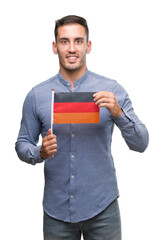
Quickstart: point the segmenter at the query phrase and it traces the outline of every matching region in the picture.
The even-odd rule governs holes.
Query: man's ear
[[[57,47],[57,46],[56,42],[53,42],[52,45],[52,47],[54,54],[58,54]]]
[[[90,41],[88,41],[87,44],[87,49],[86,53],[89,54],[91,51],[92,46],[92,42]]]

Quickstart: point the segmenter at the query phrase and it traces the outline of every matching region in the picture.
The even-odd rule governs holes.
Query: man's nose
[[[70,42],[68,51],[71,52],[76,52],[76,48],[74,42]]]

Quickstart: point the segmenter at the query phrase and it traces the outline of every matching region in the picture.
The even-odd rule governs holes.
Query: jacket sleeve
[[[116,118],[113,117],[113,120],[120,130],[123,137],[127,144],[130,149],[131,150],[139,152],[144,152],[146,149],[148,145],[149,139],[149,135],[146,127],[140,120],[135,113],[133,109],[131,101],[127,93],[123,88],[123,87],[118,84],[117,85],[114,91],[115,95],[120,107],[121,107],[123,111],[122,115]]]
[[[40,156],[40,146],[37,146],[38,141],[40,133],[41,133],[41,124],[37,115],[36,111],[36,107],[34,90],[32,89],[28,94],[24,102],[23,109],[21,124],[21,125],[18,137],[15,146],[16,151],[18,155],[18,156],[21,160],[34,165],[35,164],[43,161],[43,160]]]

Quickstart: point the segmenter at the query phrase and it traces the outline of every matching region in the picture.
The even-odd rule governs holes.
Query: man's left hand
[[[115,96],[112,92],[105,91],[102,91],[98,92],[93,95],[94,99],[96,105],[98,105],[98,107],[106,107],[110,112],[113,117],[119,117],[122,113],[123,112],[121,108],[120,108]]]

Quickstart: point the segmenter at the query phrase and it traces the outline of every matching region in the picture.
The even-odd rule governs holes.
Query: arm
[[[140,152],[144,152],[148,145],[148,132],[145,126],[138,118],[134,112],[133,107],[132,109],[132,104],[128,96],[128,95],[122,87],[118,85],[115,89],[115,94],[110,92],[104,91],[99,92],[95,94],[94,95],[95,99],[95,103],[101,108],[102,107],[106,107],[110,112],[112,116],[115,123],[119,128],[123,137],[127,144],[130,149],[136,151]]]
[[[38,163],[43,162],[45,158],[50,158],[57,151],[56,136],[50,133],[50,129],[48,132],[44,139],[43,138],[42,146],[37,146],[38,141],[40,133],[41,133],[41,123],[37,114],[36,107],[34,90],[31,90],[27,96],[24,103],[23,110],[21,125],[17,141],[15,147],[18,156],[21,160],[34,165],[34,164]]]

